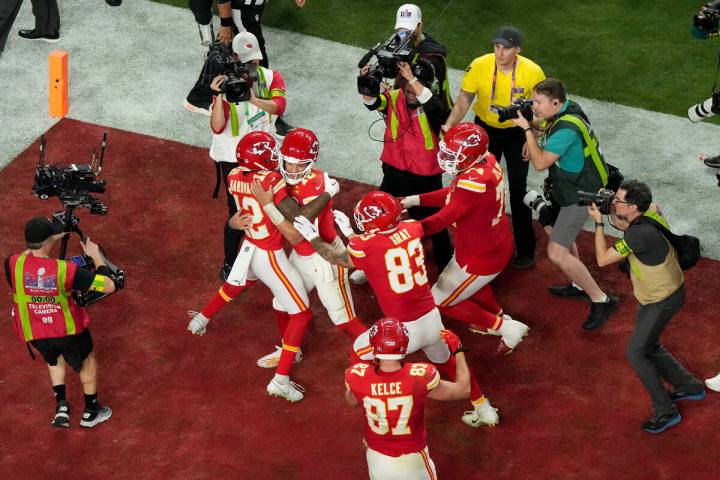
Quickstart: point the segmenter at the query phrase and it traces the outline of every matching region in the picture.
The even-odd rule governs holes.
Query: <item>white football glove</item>
[[[412,195],[410,196],[404,197],[400,202],[401,206],[406,209],[420,205],[419,195]]]
[[[192,334],[200,336],[204,335],[206,332],[206,327],[210,320],[201,313],[189,310],[188,315],[192,318],[187,328]]]
[[[332,198],[339,192],[340,188],[339,183],[334,179],[329,176],[326,171],[324,174],[324,182],[325,190]]]
[[[342,234],[347,238],[349,238],[355,235],[355,233],[351,225],[350,219],[348,217],[344,212],[337,210],[333,210],[334,219],[336,224],[339,228]]]
[[[317,228],[314,223],[309,220],[304,216],[300,215],[300,216],[295,217],[293,224],[296,230],[309,242],[320,236]]]

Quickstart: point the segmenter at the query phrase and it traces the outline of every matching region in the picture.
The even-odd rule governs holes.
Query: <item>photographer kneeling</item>
[[[14,303],[12,314],[14,328],[21,341],[26,342],[37,350],[47,363],[56,401],[55,416],[52,423],[54,427],[69,427],[70,406],[66,399],[65,380],[65,363],[69,364],[79,375],[84,390],[85,406],[80,422],[81,427],[90,428],[109,419],[112,413],[110,407],[100,405],[97,400],[97,361],[93,352],[93,341],[88,329],[89,317],[86,309],[78,305],[72,295],[72,291],[112,293],[116,287],[97,244],[87,239],[82,246],[84,253],[92,259],[97,269],[97,274],[78,266],[74,262],[50,258],[50,254],[55,242],[64,236],[62,225],[42,217],[36,217],[27,222],[25,229],[25,238],[28,249],[19,254],[12,254],[4,263],[6,278],[12,289]]]
[[[381,155],[383,178],[379,189],[396,197],[402,197],[436,191],[442,188],[442,170],[436,160],[440,127],[445,120],[447,112],[441,100],[434,95],[431,89],[434,79],[433,65],[425,59],[418,59],[416,64],[398,63],[400,73],[406,81],[404,88],[380,92],[380,80],[367,74],[368,67],[364,67],[358,80],[359,91],[367,108],[380,111],[386,116],[386,126],[383,149]],[[453,256],[453,249],[448,231],[445,229],[431,236],[433,248],[433,257],[439,271],[443,270]],[[428,207],[413,207],[408,210],[411,219],[420,220],[436,213],[439,209]],[[369,85],[362,82],[369,81]]]
[[[259,131],[276,134],[275,123],[278,117],[284,113],[286,105],[284,80],[280,73],[260,66],[262,55],[258,42],[254,35],[248,32],[242,32],[235,36],[232,43],[232,49],[238,60],[230,69],[234,74],[218,75],[212,80],[211,89],[216,93],[211,109],[211,126],[213,133],[210,156],[217,164],[219,178],[221,174],[225,186],[229,220],[237,211],[235,200],[229,192],[227,178],[231,170],[237,167],[236,148],[241,138],[250,132]],[[236,257],[243,235],[243,230],[233,230],[226,222],[224,233],[224,261],[220,273],[221,280],[226,280]]]
[[[600,151],[598,140],[591,128],[588,118],[577,103],[567,99],[564,83],[556,79],[548,78],[538,83],[533,89],[533,112],[536,119],[546,122],[543,132],[543,147],[540,146],[529,121],[522,114],[511,121],[524,130],[527,156],[537,171],[549,170],[552,181],[551,200],[561,207],[560,212],[550,234],[547,250],[551,262],[562,270],[572,283],[550,287],[550,292],[557,296],[577,298],[588,298],[592,301],[589,316],[583,324],[583,330],[593,330],[602,326],[617,308],[619,299],[602,291],[579,258],[575,240],[588,218],[587,208],[578,205],[579,198],[578,191],[595,192],[607,185],[608,168]]]
[[[651,398],[655,415],[648,421],[642,424],[642,428],[649,433],[660,433],[680,422],[681,417],[674,402],[682,400],[698,400],[704,398],[705,393],[702,383],[682,366],[660,343],[660,337],[667,324],[683,305],[685,300],[684,275],[679,263],[677,252],[654,224],[659,224],[668,229],[667,223],[652,202],[651,191],[646,184],[632,180],[623,183],[612,200],[613,215],[617,220],[612,224],[624,232],[624,238],[616,241],[612,247],[607,248],[602,219],[602,214],[595,203],[587,209],[596,224],[595,246],[598,265],[602,267],[627,259],[634,295],[640,305],[637,311],[635,327],[627,351],[628,358]],[[668,393],[663,384],[663,378],[674,388]]]

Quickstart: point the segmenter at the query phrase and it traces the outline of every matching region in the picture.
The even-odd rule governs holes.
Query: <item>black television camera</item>
[[[693,16],[693,25],[692,32],[695,37],[703,39],[713,36],[718,36],[718,32],[720,28],[720,1],[716,0],[703,6],[698,13]]]
[[[396,78],[399,72],[398,62],[411,63],[415,56],[414,33],[396,32],[384,42],[380,42],[372,48],[363,56],[357,66],[361,69],[367,65],[374,55],[378,61],[371,65],[367,73],[358,77],[357,81],[359,94],[370,96],[378,96],[380,84],[384,78],[392,79]]]
[[[602,190],[596,193],[580,191],[577,192],[579,196],[578,205],[581,206],[589,206],[595,203],[601,213],[605,215],[610,215],[615,195],[615,192],[611,190]]]
[[[53,213],[54,221],[61,223],[65,232],[78,234],[84,243],[87,238],[78,226],[79,218],[72,213],[75,208],[88,208],[92,215],[106,215],[108,210],[104,203],[89,194],[94,193],[105,193],[107,183],[97,178],[101,172],[107,141],[107,132],[103,132],[99,158],[94,151],[91,164],[63,166],[45,164],[46,137],[41,135],[39,163],[36,167],[35,178],[32,193],[44,200],[56,195],[66,210]],[[117,290],[123,289],[125,281],[125,273],[111,262],[107,258],[101,248],[101,253],[108,270],[104,273],[113,279]],[[85,306],[96,302],[110,294],[99,292],[89,292],[84,294],[72,293],[79,305]],[[94,271],[95,267],[91,259],[84,254],[71,258],[71,260]],[[65,259],[69,235],[62,237],[59,259]]]
[[[221,90],[226,96],[228,102],[235,103],[249,100],[251,95],[250,90],[253,84],[257,79],[257,71],[254,64],[250,63],[243,63],[236,59],[233,53],[231,45],[225,44],[221,42],[215,42],[210,45],[204,68],[208,73],[203,75],[204,82],[209,85],[211,81],[215,78],[215,72],[221,72],[224,78]]]
[[[499,117],[499,122],[504,122],[510,119],[517,118],[521,115],[530,122],[533,118],[533,112],[532,108],[533,104],[533,100],[526,98],[520,98],[513,101],[511,105],[503,107],[501,106],[492,106]]]

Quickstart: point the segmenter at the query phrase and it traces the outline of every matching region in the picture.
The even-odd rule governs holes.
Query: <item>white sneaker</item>
[[[267,392],[272,396],[278,396],[284,398],[290,402],[296,402],[302,400],[304,397],[303,393],[305,388],[291,381],[285,384],[280,383],[273,378],[267,386]]]
[[[465,424],[473,428],[477,428],[483,425],[494,426],[499,423],[499,419],[498,410],[490,405],[490,401],[486,399],[482,404],[474,406],[474,410],[465,412],[461,419]]]
[[[720,372],[719,374],[712,378],[705,380],[705,385],[710,389],[717,392],[720,392]]]
[[[355,285],[361,285],[367,283],[367,278],[363,270],[355,270],[349,277],[350,281]]]
[[[279,362],[280,357],[283,349],[279,346],[275,346],[276,350],[273,352],[262,357],[258,359],[256,363],[258,367],[265,368],[276,368]],[[302,359],[302,351],[299,349],[295,356],[293,363],[299,363]]]
[[[80,426],[87,428],[91,428],[97,425],[110,419],[112,415],[112,409],[108,406],[100,406],[97,411],[93,412],[85,409],[82,415],[80,422]]]
[[[502,337],[501,342],[502,344],[499,349],[505,353],[510,353],[523,339],[528,333],[529,327],[523,323],[515,320],[507,315],[503,315],[503,323],[500,328],[499,331]]]
[[[212,22],[206,25],[198,24],[198,27],[201,40],[201,45],[205,47],[209,46],[214,40],[213,27]]]

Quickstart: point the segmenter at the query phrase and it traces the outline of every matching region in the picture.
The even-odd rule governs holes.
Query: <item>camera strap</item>
[[[222,172],[222,168],[219,162],[213,162],[215,163],[216,171],[216,184],[214,189],[212,198],[217,199],[219,195],[219,191],[220,187]]]
[[[515,91],[516,73],[517,61],[517,57],[513,65],[511,81],[510,100],[510,104],[512,104],[513,99]],[[493,76],[493,80],[491,89],[491,93],[490,104],[493,105],[494,103],[496,89],[497,73],[498,72],[497,63],[495,63]]]

